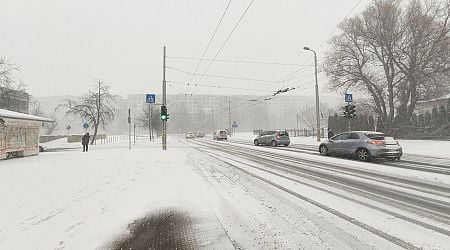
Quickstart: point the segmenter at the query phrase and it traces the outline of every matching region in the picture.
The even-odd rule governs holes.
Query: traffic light
[[[167,107],[165,106],[161,106],[161,112],[160,117],[162,121],[167,121],[169,117],[169,115],[167,113]]]
[[[350,105],[349,106],[349,110],[348,114],[349,112],[349,117],[352,118],[356,116],[356,106],[352,104]]]
[[[343,109],[343,117],[349,118],[347,117],[349,117],[349,113],[350,109],[348,104],[344,106]]]
[[[356,106],[352,104],[348,104],[343,107],[343,117],[350,118],[354,118],[356,115]]]

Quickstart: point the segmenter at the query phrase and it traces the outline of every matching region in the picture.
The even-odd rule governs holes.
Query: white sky
[[[24,0],[0,0],[0,54],[20,66],[21,72],[17,74],[27,85],[30,94],[38,96],[63,95],[81,95],[92,87],[95,79],[101,79],[110,84],[113,92],[117,94],[161,92],[163,46],[167,45],[167,56],[200,58],[229,0],[190,0],[183,1],[161,0],[135,0],[131,1],[107,0],[42,0],[38,1]],[[313,1],[295,0],[255,0],[253,4],[217,59],[257,61],[299,64],[312,64],[311,52],[303,51],[305,45],[317,50],[320,63],[327,46],[319,47],[359,0],[317,0]],[[206,74],[268,80],[275,81],[297,70],[297,66],[285,66],[215,62]],[[204,77],[200,83],[242,88],[275,90],[281,87],[309,86],[314,84],[313,66],[303,70],[294,81],[280,84]],[[205,58],[213,58],[215,54],[251,0],[232,0],[230,7]],[[202,94],[262,94],[261,92],[186,86],[173,84],[167,88],[169,94],[185,93]],[[167,66],[193,72],[198,61],[168,58]],[[167,69],[167,81],[188,82],[188,75]],[[314,95],[314,88],[290,92],[297,95]],[[352,14],[360,12],[371,0],[362,0]],[[203,73],[209,62],[204,60],[197,73]],[[325,79],[321,74],[319,85],[325,85]]]

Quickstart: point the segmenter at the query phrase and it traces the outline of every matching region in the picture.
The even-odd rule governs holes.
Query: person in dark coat
[[[334,135],[333,131],[329,128],[327,129],[328,131],[328,139],[329,139],[334,136]]]
[[[90,137],[89,133],[86,133],[82,138],[83,152],[88,152],[88,146],[90,138]]]

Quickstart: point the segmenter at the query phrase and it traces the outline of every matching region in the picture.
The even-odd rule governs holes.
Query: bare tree
[[[109,92],[109,86],[100,81],[99,82],[96,91],[91,91],[78,102],[72,100],[66,99],[64,104],[60,104],[57,108],[66,108],[66,116],[78,116],[85,120],[88,124],[94,128],[94,134],[90,143],[93,144],[97,135],[99,126],[105,129],[107,125],[114,121],[116,112],[115,105],[115,96]]]
[[[160,129],[162,124],[160,118],[160,112],[158,108],[154,109],[154,106],[148,105],[150,106],[144,107],[143,106],[142,112],[139,116],[138,114],[137,120],[140,126],[145,129],[148,129],[150,138],[150,141],[153,135],[153,130],[158,130]]]
[[[448,74],[444,73],[449,64],[450,53],[449,28],[448,20],[450,16],[449,2],[441,3],[434,1],[423,2],[416,0],[409,2],[404,9],[398,0],[378,0],[373,3],[361,14],[346,20],[340,24],[341,34],[334,36],[330,41],[331,49],[328,53],[325,64],[325,71],[330,79],[330,88],[338,91],[352,89],[369,95],[373,110],[390,126],[394,123],[395,116],[399,115],[402,121],[409,121],[414,111],[417,101],[436,96],[442,93],[448,86]]]
[[[14,72],[20,71],[19,69],[15,64],[11,63],[4,57],[0,57],[0,107],[15,111],[26,112],[29,110],[27,105],[29,97],[25,90],[25,84],[14,76]]]
[[[301,107],[298,110],[298,116],[301,123],[307,127],[312,130],[316,129],[317,124],[316,119],[315,106],[313,105],[309,105]],[[332,115],[334,110],[330,109],[328,105],[324,103],[320,103],[319,107],[320,113],[320,120],[322,125],[323,125],[327,124],[328,120],[328,116]]]

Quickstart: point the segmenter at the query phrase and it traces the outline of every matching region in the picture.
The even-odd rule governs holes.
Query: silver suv
[[[374,158],[387,158],[393,160],[400,160],[403,153],[402,148],[397,141],[392,137],[386,137],[384,133],[369,131],[353,131],[339,134],[320,144],[319,151],[321,155],[357,156],[355,157],[361,161],[369,161]]]
[[[259,134],[254,140],[254,144],[257,146],[262,145],[269,145],[274,146],[281,145],[288,146],[290,143],[289,134],[285,131],[264,131]]]

